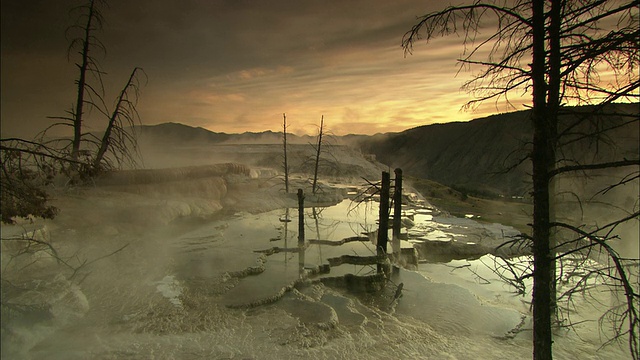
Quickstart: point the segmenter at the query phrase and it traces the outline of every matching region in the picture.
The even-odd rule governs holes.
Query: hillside
[[[529,119],[530,111],[521,111],[486,117],[468,122],[427,125],[392,134],[378,135],[360,140],[359,145],[364,152],[374,154],[379,161],[393,168],[400,167],[409,175],[435,181],[468,193],[510,196],[526,196],[529,190],[530,162],[524,160],[530,150],[528,145],[532,136],[532,128]],[[571,112],[561,118],[561,129],[567,129],[566,144],[559,152],[559,156],[578,161],[604,161],[623,156],[638,154],[639,131],[637,117],[628,125],[629,118],[616,115],[609,115],[596,121],[585,121],[578,126],[572,127],[578,117],[589,108],[572,108]],[[617,104],[607,109],[607,113],[638,114],[638,104]],[[614,128],[607,136],[600,136],[597,141],[593,138],[584,138],[583,134],[598,131],[604,128]]]
[[[138,143],[144,166],[152,169],[219,164],[232,162],[247,165],[264,174],[275,176],[283,173],[283,161],[282,134],[269,131],[256,133],[249,132],[240,134],[215,133],[208,130],[175,123],[167,123],[151,126],[143,126],[138,129],[139,136]],[[318,170],[321,177],[327,178],[339,176],[359,179],[363,177],[371,179],[378,179],[384,166],[364,156],[359,149],[340,144],[339,139],[329,138],[323,146]],[[311,144],[315,141],[315,137],[290,135],[288,139],[288,164],[291,174],[312,174],[314,169],[315,150]]]
[[[177,145],[182,144],[196,143],[217,144],[282,144],[282,133],[270,131],[256,132],[248,132],[237,134],[231,134],[219,132],[215,132],[199,127],[193,127],[179,123],[163,123],[156,125],[139,125],[136,130],[144,141],[153,143]],[[288,134],[288,142],[292,144],[305,144],[314,141],[315,137],[309,136],[298,136],[294,134]]]
[[[379,134],[371,136],[349,135],[331,138],[332,149],[326,154],[325,163],[343,163],[338,166],[324,166],[325,175],[348,173],[353,176],[377,177],[378,166],[370,167],[365,160],[374,158],[388,168],[401,167],[407,175],[430,180],[452,187],[463,193],[488,196],[527,197],[530,190],[530,163],[526,159],[532,134],[529,110],[491,116],[467,122],[458,122],[420,126],[398,133]],[[175,123],[140,127],[140,142],[147,164],[152,167],[168,167],[207,164],[214,162],[238,162],[250,165],[278,169],[282,167],[282,134],[270,131],[238,134],[219,133]],[[638,114],[638,104],[616,104],[606,109],[607,115],[597,120],[589,119],[574,126],[582,115],[591,110],[587,107],[569,108],[561,119],[561,130],[567,129],[567,145],[560,148],[559,157],[582,162],[603,161],[638,156],[639,131],[637,118],[622,117],[618,114]],[[314,137],[289,134],[290,164],[294,172],[307,172],[308,160],[312,156]],[[597,132],[605,128],[613,128],[607,135],[596,138],[585,138],[584,134]],[[345,159],[360,158],[356,164]],[[185,152],[190,156],[176,155]],[[375,155],[368,158],[362,154]]]

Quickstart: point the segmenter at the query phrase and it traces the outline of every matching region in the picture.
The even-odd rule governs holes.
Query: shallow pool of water
[[[530,294],[518,295],[489,271],[494,257],[486,255],[477,260],[461,260],[419,264],[415,270],[402,269],[391,274],[378,292],[355,291],[342,283],[320,281],[328,278],[377,276],[377,264],[336,263],[337,258],[351,260],[375,255],[374,235],[378,213],[377,203],[371,202],[354,209],[352,203],[345,201],[333,207],[305,209],[305,241],[300,245],[298,237],[297,209],[277,210],[260,214],[240,213],[193,228],[178,235],[163,236],[162,231],[152,234],[95,271],[79,289],[87,299],[88,308],[81,315],[65,314],[64,321],[55,319],[16,329],[14,349],[6,352],[11,358],[50,359],[280,359],[298,358],[319,359],[376,359],[399,358],[467,359],[511,359],[532,357],[529,308]],[[509,236],[511,229],[497,224],[482,224],[473,220],[435,217],[422,209],[414,212],[413,226],[406,231],[409,239],[416,241],[441,241],[444,235],[451,241],[487,243]],[[592,334],[597,332],[597,323],[578,329],[581,333],[562,332],[556,335],[555,349],[557,358],[622,359],[628,357],[622,348],[614,346],[600,350]],[[513,336],[509,336],[516,327],[524,330]]]

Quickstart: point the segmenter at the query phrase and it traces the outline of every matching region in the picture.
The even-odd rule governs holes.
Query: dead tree
[[[77,89],[75,109],[70,112],[70,118],[60,118],[64,120],[71,120],[73,131],[73,136],[71,154],[72,160],[78,161],[83,134],[82,130],[85,110],[85,105],[95,106],[95,101],[102,101],[103,92],[102,77],[103,73],[99,67],[97,60],[93,57],[92,53],[96,48],[105,51],[105,47],[95,35],[95,32],[100,30],[104,21],[97,3],[100,0],[89,0],[87,3],[74,9],[81,12],[77,19],[76,24],[72,25],[67,31],[68,33],[79,30],[81,34],[72,40],[69,49],[69,54],[76,48],[80,57],[80,61],[76,65],[79,71],[78,77],[76,81]],[[88,77],[91,75],[97,79],[99,88],[89,84]],[[89,94],[90,100],[86,99]]]
[[[73,165],[69,176],[90,176],[100,170],[119,168],[124,164],[136,165],[136,142],[133,130],[135,124],[140,122],[136,107],[140,89],[138,75],[143,72],[141,68],[134,68],[127,82],[117,98],[113,110],[109,110],[105,100],[103,76],[105,72],[100,68],[99,62],[95,55],[98,52],[106,53],[106,48],[95,34],[102,29],[104,20],[99,7],[108,6],[104,0],[89,0],[84,4],[73,9],[70,13],[77,13],[76,22],[67,29],[67,35],[73,36],[68,49],[69,59],[74,51],[78,53],[79,61],[75,64],[79,71],[76,83],[77,87],[75,104],[66,116],[50,117],[58,121],[41,132],[40,141],[44,143],[46,134],[50,128],[62,125],[72,127],[73,133],[70,143],[62,148],[69,152],[72,164],[83,162],[78,165]],[[92,134],[84,132],[83,128],[89,109],[106,118],[106,129],[103,136],[99,138]],[[86,158],[80,158],[80,154],[86,154]]]
[[[286,115],[287,114],[283,113],[283,151],[284,161],[283,165],[284,171],[285,191],[288,195],[289,191],[289,170],[287,152],[287,128]]]
[[[394,212],[393,210],[392,243],[392,247],[395,260],[396,264],[400,261],[401,251],[400,237],[402,216],[402,171],[399,167],[394,170],[395,177],[393,197],[393,204]]]
[[[389,212],[390,190],[390,174],[387,172],[382,172],[382,180],[380,194],[379,221],[378,227],[377,242],[376,248],[379,261],[382,258],[386,259],[387,253],[388,234],[389,222]],[[381,272],[384,268],[384,264],[378,263],[378,272]]]
[[[9,138],[0,140],[0,161],[1,165],[0,184],[2,223],[12,223],[14,218],[32,216],[46,218],[52,218],[57,214],[58,209],[48,204],[49,196],[46,189],[58,174],[60,169],[68,165],[71,161],[65,153],[37,142],[28,141],[21,139]]]
[[[453,6],[425,15],[403,38],[403,47],[410,53],[413,44],[423,36],[428,40],[438,36],[463,33],[465,41],[465,53],[460,61],[462,67],[478,66],[484,68],[462,86],[476,97],[464,106],[470,107],[487,100],[509,102],[509,94],[526,92],[531,94],[534,135],[529,156],[533,167],[533,235],[528,237],[533,248],[534,277],[533,306],[534,328],[534,359],[551,359],[551,327],[555,297],[552,293],[556,279],[555,264],[568,252],[560,252],[561,244],[552,235],[556,228],[572,229],[579,238],[584,236],[575,232],[580,226],[562,225],[553,219],[558,215],[554,208],[554,181],[558,175],[569,170],[568,166],[578,164],[579,171],[589,172],[595,169],[615,168],[620,164],[630,169],[628,175],[612,186],[621,186],[630,178],[637,182],[638,153],[629,158],[590,164],[574,159],[561,157],[563,139],[575,137],[575,130],[586,122],[595,125],[585,136],[600,140],[605,125],[592,116],[617,100],[638,100],[640,81],[636,70],[639,65],[637,1],[595,1],[591,2],[554,0],[548,1],[527,0],[510,3],[497,1],[475,2],[469,5]],[[629,329],[625,332],[618,331],[616,337],[628,334],[630,353],[637,360],[639,327],[633,304],[628,304],[623,320],[628,319]],[[594,105],[587,116],[578,116],[574,123],[559,129],[558,116],[567,102]],[[487,39],[477,40],[479,21],[489,15],[498,28]],[[637,299],[638,289],[632,286],[627,297],[627,303]],[[613,81],[602,81],[597,74],[608,71]],[[614,278],[623,283],[626,273],[618,273]],[[590,246],[602,246],[592,240]],[[637,116],[628,122],[638,122]],[[482,59],[481,54],[490,54]]]
[[[312,194],[316,194],[318,187],[317,183],[321,149],[323,142],[322,142],[324,123],[324,117],[322,114],[321,121],[319,131],[317,144],[316,149],[315,161],[314,174],[312,186]]]
[[[136,125],[140,122],[138,113],[136,107],[139,95],[139,83],[137,74],[144,71],[136,66],[130,75],[126,84],[118,96],[115,107],[109,118],[108,125],[99,144],[98,150],[93,161],[92,170],[96,173],[103,169],[109,169],[118,168],[125,164],[136,165],[135,152],[137,148],[137,142],[134,131]],[[105,156],[109,150],[113,157],[113,161],[108,161]]]

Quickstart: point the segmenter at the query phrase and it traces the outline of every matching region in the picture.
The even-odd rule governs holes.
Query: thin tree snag
[[[298,203],[298,242],[300,243],[304,243],[305,239],[304,228],[304,194],[302,189],[298,189],[297,193]]]
[[[401,248],[400,243],[401,222],[402,208],[402,171],[399,167],[394,170],[395,176],[395,180],[393,197],[394,209],[393,213],[392,232],[392,247],[395,264],[399,264],[400,259]]]
[[[299,273],[299,277],[302,278],[305,276],[305,272],[304,268],[305,262],[305,253],[306,245],[305,247],[304,220],[304,195],[302,189],[298,189],[297,195],[298,199],[298,239]]]
[[[315,195],[318,189],[317,182],[318,177],[319,163],[321,151],[323,132],[324,116],[322,115],[317,145],[316,152],[315,166],[313,183],[312,186],[312,193]]]
[[[289,191],[289,170],[288,166],[287,147],[287,130],[286,115],[287,114],[283,113],[283,143],[284,161],[284,165],[285,187],[285,191],[288,195]]]
[[[379,224],[377,238],[377,254],[379,259],[386,259],[388,238],[389,216],[390,179],[390,174],[387,172],[382,172],[382,182],[380,196],[379,219]],[[383,264],[378,263],[378,273],[384,269]]]
[[[128,116],[124,108],[128,102],[127,97],[128,90],[131,88],[135,80],[136,72],[141,69],[137,67],[132,71],[126,84],[121,91],[118,97],[115,108],[109,119],[109,123],[101,141],[99,149],[93,163],[93,167],[94,171],[98,169],[103,159],[111,144],[114,130],[120,126],[122,131],[125,124],[117,124],[121,116],[127,117]]]

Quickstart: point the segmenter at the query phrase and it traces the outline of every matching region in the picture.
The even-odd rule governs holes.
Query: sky
[[[516,100],[516,109],[490,102],[472,111],[460,109],[472,97],[459,88],[474,72],[458,72],[457,58],[463,53],[461,38],[453,36],[415,45],[413,55],[406,55],[401,46],[402,37],[417,21],[417,17],[446,6],[446,2],[419,0],[340,0],[280,0],[258,1],[230,0],[111,0],[108,7],[102,9],[105,22],[102,30],[96,34],[105,46],[107,53],[95,52],[104,73],[105,97],[110,107],[134,66],[145,70],[137,109],[143,124],[178,122],[219,132],[238,133],[247,131],[282,130],[282,114],[286,113],[290,132],[314,134],[323,115],[327,129],[335,135],[395,132],[426,124],[469,120],[495,113],[524,109]],[[54,122],[50,117],[65,116],[75,99],[78,54],[67,55],[68,42],[64,30],[74,22],[77,13],[69,12],[81,0],[1,0],[1,137],[30,137]],[[98,131],[106,127],[106,120],[94,110],[86,124],[86,131]],[[69,127],[59,127],[53,131],[72,133]]]

